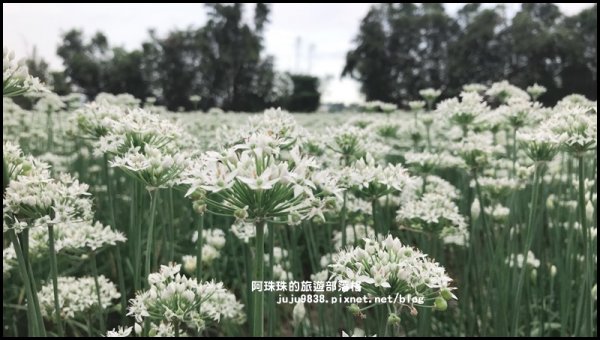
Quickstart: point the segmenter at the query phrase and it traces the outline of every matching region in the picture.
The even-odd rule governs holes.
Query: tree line
[[[549,90],[539,99],[546,104],[552,104],[564,96],[573,93],[579,93],[596,100],[597,83],[597,6],[584,10],[577,15],[565,16],[556,5],[549,3],[524,3],[514,17],[509,18],[503,5],[485,9],[478,3],[470,3],[462,7],[454,17],[449,15],[442,4],[436,3],[417,4],[405,3],[373,5],[362,20],[352,50],[347,53],[345,67],[342,74],[358,80],[367,99],[401,104],[419,98],[418,90],[428,87],[442,89],[445,97],[457,95],[465,83],[488,83],[505,79],[514,84],[523,88],[536,83],[545,86]]]
[[[485,9],[478,3],[465,4],[454,16],[449,15],[441,3],[396,3],[373,5],[361,22],[353,47],[347,54],[342,76],[357,79],[367,100],[379,100],[405,106],[407,101],[419,98],[418,91],[427,87],[442,88],[444,97],[455,96],[466,83],[488,83],[505,79],[523,88],[537,82],[549,90],[539,99],[546,104],[552,104],[569,93],[579,93],[596,100],[597,54],[597,5],[572,16],[566,16],[554,4],[524,3],[515,15],[509,18],[503,5]],[[87,39],[81,30],[71,30],[63,34],[57,53],[63,61],[65,72],[49,72],[47,63],[35,55],[27,61],[30,71],[52,85],[59,95],[78,90],[91,99],[102,92],[131,94],[140,99],[155,97],[157,105],[163,105],[172,110],[219,107],[225,110],[244,111],[258,111],[271,106],[281,106],[292,111],[315,111],[320,103],[319,78],[278,72],[274,69],[274,58],[264,52],[264,29],[269,21],[270,5],[259,3],[254,7],[252,20],[244,20],[244,4],[214,4],[206,4],[208,20],[203,26],[171,31],[163,37],[152,30],[139,48],[131,51],[110,45],[107,37],[99,32]],[[193,96],[200,96],[200,102],[189,100]]]

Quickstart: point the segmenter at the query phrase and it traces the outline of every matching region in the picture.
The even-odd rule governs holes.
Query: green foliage
[[[271,95],[276,75],[273,58],[263,55],[263,29],[268,22],[269,8],[265,3],[256,5],[252,24],[243,20],[244,4],[207,4],[208,20],[204,27],[172,31],[160,38],[153,31],[149,31],[149,39],[143,43],[140,49],[129,52],[119,47],[110,48],[106,37],[99,33],[86,43],[81,32],[74,30],[68,32],[63,36],[64,40],[57,50],[64,62],[66,74],[72,84],[91,98],[102,92],[115,93],[129,93],[142,100],[151,95],[157,99],[157,103],[174,111],[181,107],[187,109],[219,107],[225,110],[244,111],[258,111],[282,101]],[[199,95],[202,99],[196,105],[188,99],[193,95]]]
[[[317,110],[320,102],[319,83],[319,78],[306,75],[290,75],[294,85],[294,89],[292,94],[288,99],[285,106],[286,109],[292,112],[313,112]]]
[[[505,16],[505,8],[501,5],[491,9],[482,9],[479,4],[468,4],[458,11],[456,18],[449,17],[441,4],[388,4],[374,5],[361,23],[354,48],[347,53],[346,62],[342,75],[354,78],[361,82],[361,88],[368,100],[378,100],[400,104],[419,98],[418,90],[427,87],[442,88],[444,97],[457,95],[465,83],[487,83],[506,79],[511,83],[524,88],[535,83],[545,86],[548,90],[539,100],[546,104],[555,104],[557,100],[570,93],[580,93],[595,100],[597,88],[597,10],[596,6],[569,17],[563,15],[555,4],[524,4],[511,21]]]

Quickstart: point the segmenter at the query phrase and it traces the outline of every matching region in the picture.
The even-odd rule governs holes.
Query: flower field
[[[573,93],[550,108],[535,101],[546,90],[538,84],[522,90],[506,82],[466,85],[459,96],[442,100],[438,90],[426,89],[403,110],[390,103],[368,102],[362,112],[295,114],[273,108],[257,114],[220,111],[177,113],[127,95],[101,94],[89,103],[77,94],[61,97],[46,89],[5,51],[4,55],[3,156],[3,336],[556,336],[597,336],[597,154],[597,103]],[[13,101],[22,96],[33,97],[32,109],[24,109]]]

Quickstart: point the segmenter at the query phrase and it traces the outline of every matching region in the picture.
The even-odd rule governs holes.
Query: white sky
[[[39,55],[49,62],[52,69],[62,69],[62,61],[55,53],[62,33],[72,28],[83,29],[87,37],[99,30],[105,33],[111,46],[122,46],[129,50],[140,47],[142,42],[148,38],[148,28],[154,28],[161,37],[171,30],[203,25],[206,20],[205,11],[202,4],[3,4],[3,45],[14,51],[18,58],[30,55],[34,45]],[[275,56],[277,70],[309,73],[321,77],[329,75],[333,77],[324,92],[323,102],[357,102],[362,100],[357,82],[348,78],[339,79],[344,65],[346,52],[350,49],[361,19],[365,16],[371,4],[364,3],[342,4],[272,4],[270,20],[265,32],[266,52]],[[557,3],[563,12],[570,15],[592,5],[583,3]],[[462,7],[463,3],[446,4],[447,11],[452,14]],[[519,4],[507,4],[509,13],[518,11]],[[300,57],[296,58],[297,37],[301,37],[299,52]],[[311,44],[313,48],[312,58],[308,58]],[[253,11],[253,6],[246,6],[247,12]]]

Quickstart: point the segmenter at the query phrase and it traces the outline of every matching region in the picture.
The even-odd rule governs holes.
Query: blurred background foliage
[[[419,99],[418,90],[428,87],[443,89],[442,98],[459,94],[462,84],[475,83],[487,84],[505,79],[522,88],[537,83],[549,89],[539,100],[548,106],[569,93],[580,93],[593,100],[597,99],[597,6],[584,10],[577,15],[565,16],[556,5],[549,3],[524,3],[514,17],[508,18],[505,7],[483,8],[477,3],[466,4],[455,16],[450,16],[441,3],[374,4],[361,22],[352,49],[347,52],[346,63],[341,75],[358,80],[367,100],[379,100],[404,106],[408,100]],[[140,99],[155,97],[157,105],[163,105],[171,110],[219,107],[227,111],[259,111],[271,106],[280,106],[291,111],[313,112],[319,107],[321,79],[309,75],[280,73],[275,70],[273,57],[265,54],[263,31],[269,20],[269,5],[260,3],[255,7],[251,22],[244,19],[244,4],[206,4],[209,20],[203,27],[172,31],[163,37],[150,30],[146,41],[138,49],[130,51],[111,46],[106,36],[99,32],[88,38],[79,29],[65,32],[57,52],[64,64],[64,72],[50,72],[47,63],[34,52],[27,62],[31,73],[52,85],[56,93],[82,92],[91,99],[101,92],[115,93],[129,93]],[[199,94],[200,102],[194,103],[189,98]]]

